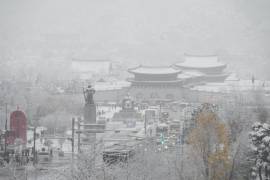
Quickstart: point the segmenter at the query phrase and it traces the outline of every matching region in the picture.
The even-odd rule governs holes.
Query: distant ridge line
[[[208,54],[202,55],[198,55],[192,54],[184,53],[184,56],[197,57],[218,57],[218,55],[216,54],[210,54],[206,55]]]
[[[88,59],[76,58],[72,58],[72,61],[89,62],[111,62],[111,60],[107,59]]]

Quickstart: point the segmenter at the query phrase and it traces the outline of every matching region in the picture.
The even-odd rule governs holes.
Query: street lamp
[[[37,122],[37,118],[32,118],[36,120],[32,121],[35,123],[33,123],[34,127],[30,129],[33,130],[33,147],[32,151],[33,155],[33,163],[35,166],[37,159],[36,154],[37,156],[36,151],[36,138],[37,132],[36,134]]]
[[[33,130],[33,146],[32,150],[33,158],[33,163],[35,166],[36,160],[36,126],[35,126],[29,130]]]
[[[6,160],[7,158],[7,138],[8,134],[7,125],[8,121],[7,110],[8,112],[7,107],[7,103],[5,103],[5,115],[6,113],[5,122],[5,126],[4,141],[4,156]]]

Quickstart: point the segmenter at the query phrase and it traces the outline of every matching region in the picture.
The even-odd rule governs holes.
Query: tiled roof
[[[205,74],[197,71],[186,71],[178,75],[178,78],[184,79],[187,78],[200,77],[205,76]]]
[[[181,72],[181,70],[171,67],[163,67],[147,66],[137,66],[139,67],[129,69],[128,71],[131,73],[140,74],[177,74]]]
[[[180,63],[178,63],[175,65],[179,67],[194,68],[210,68],[226,66],[226,64],[219,61],[218,56],[214,55],[208,56],[201,56],[185,55],[185,61]]]

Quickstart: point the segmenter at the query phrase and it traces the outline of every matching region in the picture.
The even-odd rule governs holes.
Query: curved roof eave
[[[226,64],[222,63],[214,65],[204,66],[187,65],[186,65],[182,63],[177,63],[174,65],[180,68],[184,68],[195,69],[206,69],[221,68],[226,68],[227,66]]]
[[[154,75],[160,75],[173,74],[177,74],[181,73],[181,70],[179,69],[177,69],[171,66],[168,67],[164,66],[158,66],[160,67],[156,66],[157,67],[153,66],[139,66],[137,67],[128,69],[129,74],[130,73],[137,74]]]
[[[176,63],[175,66],[184,68],[197,69],[203,69],[220,68],[225,68],[227,65],[224,63],[219,61],[219,60],[218,56],[214,54],[215,55],[194,55],[186,54],[185,52],[185,58],[184,62]]]

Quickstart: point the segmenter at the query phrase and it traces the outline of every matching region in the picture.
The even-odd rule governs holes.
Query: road
[[[37,163],[34,167],[32,163],[30,163],[26,166],[14,168],[16,167],[10,165],[9,167],[1,168],[0,169],[0,179],[3,180],[8,180],[12,179],[21,180],[27,180],[25,179],[32,180],[42,180],[57,179],[55,178],[62,175],[60,174],[64,174],[64,170],[69,168],[70,165],[71,167],[72,157],[71,153],[67,153],[62,157],[58,156],[58,152],[55,152],[53,156],[53,157],[52,161],[48,162],[41,163]]]

